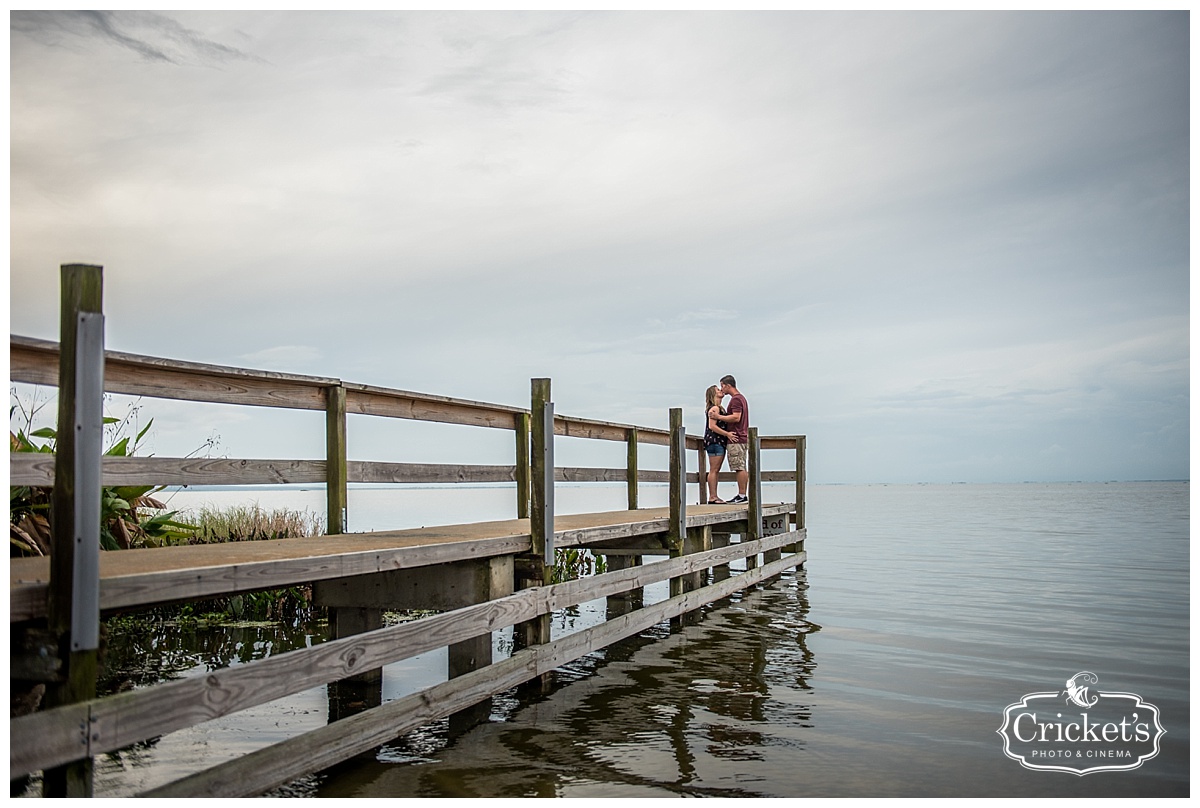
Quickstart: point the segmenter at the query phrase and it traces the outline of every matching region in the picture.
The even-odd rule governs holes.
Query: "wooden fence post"
[[[468,574],[471,579],[465,593],[470,604],[484,603],[512,594],[511,586],[513,581],[512,565],[506,557],[485,558],[469,566]],[[491,632],[487,631],[470,639],[451,644],[447,648],[447,673],[450,680],[493,664],[493,641]],[[479,724],[487,722],[492,711],[493,699],[489,696],[449,716],[449,731],[451,736],[458,736]]]
[[[685,436],[683,421],[683,412],[681,408],[672,408],[669,412],[670,425],[669,448],[669,510],[668,541],[671,548],[682,545],[686,532],[686,459]]]
[[[515,471],[517,506],[517,519],[530,518],[530,433],[531,417],[530,413],[523,412],[514,415],[514,421],[516,436],[516,456]]]
[[[73,613],[76,631],[98,632],[99,613],[97,604],[93,626],[83,626],[82,604],[75,604],[76,598],[90,597],[83,589],[99,591],[98,566],[93,581],[82,581],[83,569],[77,574],[77,554],[99,553],[99,468],[103,430],[77,422],[82,395],[96,395],[96,391],[79,390],[78,363],[86,360],[78,353],[81,315],[102,313],[103,271],[100,266],[74,264],[61,266],[60,353],[55,479],[51,505],[52,548],[48,607],[48,629],[59,644],[59,657],[64,661],[63,680],[47,689],[46,707],[54,707],[92,699],[96,693],[97,645],[73,636]],[[44,772],[43,794],[54,797],[90,797],[93,791],[93,760],[89,757]],[[100,407],[89,401],[97,416],[102,417],[103,342],[101,330],[100,349]],[[91,520],[92,499],[96,508],[94,535],[82,535],[81,530],[92,526],[80,523]],[[80,464],[89,465],[94,454],[95,477],[91,483],[77,477],[90,475]],[[86,744],[93,728],[84,725],[81,740]],[[76,486],[81,483],[96,488],[85,492]],[[88,515],[81,514],[77,506],[89,508]]]
[[[669,527],[667,539],[670,557],[676,558],[697,550],[696,544],[704,542],[703,531],[690,535],[686,527],[686,464],[687,460],[686,439],[682,408],[672,408],[669,412]],[[669,579],[669,592],[672,597],[694,590],[698,585],[698,572]],[[678,627],[694,621],[694,617],[689,613],[672,619],[672,625]]]
[[[639,498],[638,477],[638,434],[637,429],[632,427],[627,430],[627,501],[629,511],[638,509]]]
[[[514,583],[517,590],[546,585],[551,577],[553,568],[554,494],[553,482],[554,476],[553,442],[554,438],[553,405],[550,399],[551,380],[547,378],[531,379],[531,406],[530,410],[531,430],[530,514],[531,552],[514,559]],[[550,642],[550,615],[546,613],[514,626],[513,637],[515,650]],[[543,675],[532,681],[530,686],[536,691],[546,692],[550,684],[550,675]]]
[[[795,476],[795,499],[796,511],[794,516],[797,532],[805,528],[806,472],[806,436],[801,435],[796,437],[795,461],[796,465]],[[785,547],[786,552],[795,553],[803,551],[805,543],[801,540]]]
[[[343,384],[325,388],[326,400],[326,476],[327,498],[327,534],[333,535],[345,533],[347,529],[348,485],[347,464],[346,389]]]
[[[554,566],[554,433],[553,404],[550,398],[551,390],[551,379],[532,379],[531,392],[531,483],[531,521],[532,553],[542,556],[543,565]]]
[[[761,482],[761,441],[757,428],[751,427],[750,455],[750,505],[749,509],[752,513],[754,524],[758,525],[758,531],[753,538],[761,538],[765,535],[762,512],[763,504]],[[776,548],[762,552],[763,565],[769,564],[780,559],[782,554],[782,548]],[[778,580],[778,575],[763,580],[764,585]],[[785,516],[784,528],[787,527]]]
[[[382,701],[382,668],[375,668],[327,683],[327,715],[330,723],[340,720],[380,705]],[[376,606],[362,606],[342,605],[328,608],[330,637],[335,640],[379,630],[383,627],[383,609]]]
[[[746,541],[756,541],[763,536],[762,515],[761,486],[760,451],[760,441],[757,427],[749,427],[749,442],[747,447],[748,483],[747,532],[744,537]],[[746,557],[746,568],[750,569],[758,566],[758,555]]]
[[[797,436],[796,443],[796,504],[797,508],[796,519],[798,529],[806,527],[805,514],[806,490],[806,436]]]

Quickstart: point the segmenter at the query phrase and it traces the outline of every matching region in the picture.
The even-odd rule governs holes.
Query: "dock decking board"
[[[112,611],[152,604],[205,598],[334,578],[525,552],[530,546],[529,519],[516,519],[456,525],[302,538],[117,551],[101,554],[101,610]],[[670,509],[660,508],[555,516],[555,547],[579,547],[618,538],[667,534]],[[10,559],[10,623],[44,617],[49,576],[49,558]],[[746,506],[716,505],[690,505],[687,510],[687,527],[745,523]],[[795,506],[788,503],[764,507],[764,516],[792,511]]]

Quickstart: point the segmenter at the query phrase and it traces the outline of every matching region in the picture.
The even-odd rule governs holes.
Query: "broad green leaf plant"
[[[184,544],[197,527],[175,520],[177,511],[167,511],[164,504],[151,496],[163,490],[162,486],[112,486],[102,488],[100,541],[103,549],[111,550]],[[10,555],[29,556],[50,555],[52,545],[49,518],[51,488],[10,485]],[[127,433],[133,423],[134,407],[124,419],[104,417],[106,435],[112,442],[103,455],[111,457],[129,457],[134,455],[153,423],[153,418],[131,438]],[[10,430],[10,452],[54,453],[58,435],[54,428],[44,427],[27,433],[25,429]],[[10,408],[10,424],[18,407],[28,429],[38,406],[27,407],[19,403]]]

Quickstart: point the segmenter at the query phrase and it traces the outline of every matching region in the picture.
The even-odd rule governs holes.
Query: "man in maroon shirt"
[[[747,454],[749,422],[748,405],[747,400],[736,387],[735,377],[726,374],[720,381],[720,391],[722,396],[731,396],[730,400],[726,408],[728,415],[722,417],[731,432],[727,449],[727,455],[730,471],[735,471],[739,494],[728,502],[735,503],[744,503],[748,501],[747,495],[748,479]]]

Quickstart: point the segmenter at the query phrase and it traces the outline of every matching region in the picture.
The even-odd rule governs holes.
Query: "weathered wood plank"
[[[627,442],[630,429],[636,429],[638,442],[646,444],[669,445],[669,434],[667,430],[557,414],[555,418],[555,434],[563,436],[623,442]]]
[[[514,482],[516,467],[496,465],[469,465],[348,461],[348,481],[355,483],[419,483],[424,484],[455,483]]]
[[[348,412],[353,413],[413,420],[445,423],[514,430],[514,416],[522,412],[521,408],[358,384],[346,383]]]
[[[262,485],[326,483],[326,462],[318,460],[136,457],[104,457],[102,461],[102,481],[104,485]],[[347,461],[347,483],[421,484],[514,482],[515,466],[406,463],[370,461]],[[10,453],[10,485],[49,487],[54,483],[55,455],[42,453]],[[557,482],[625,482],[626,469],[560,467],[554,471]],[[641,482],[667,482],[668,471],[639,470],[638,477]]]
[[[171,399],[304,409],[325,409],[323,389],[339,380],[187,362],[111,351],[105,351],[105,384],[107,392]],[[10,380],[57,386],[58,343],[11,335],[10,340]]]
[[[764,436],[760,437],[760,449],[794,449],[797,440],[805,436],[779,436]]]
[[[351,461],[350,482],[370,483],[460,483],[513,482],[517,480],[517,466],[456,465],[448,464],[413,464]],[[583,467],[557,467],[554,472],[555,482],[625,482],[625,470]],[[655,472],[649,472],[653,481]]]
[[[430,421],[506,429],[516,429],[515,415],[529,412],[516,407],[354,384],[347,384],[349,408],[351,412],[416,420]],[[625,442],[629,425],[556,414],[554,421],[555,435]],[[639,427],[639,440],[645,443],[667,444],[667,431]]]
[[[594,548],[596,555],[603,555],[609,558],[610,567],[614,558],[628,557],[659,556],[668,556],[671,552],[657,544],[655,546],[649,547],[612,547]]]
[[[326,462],[316,460],[135,457],[104,457],[102,461],[102,481],[104,485],[256,485],[324,483],[326,479]],[[349,461],[349,482],[456,482],[461,475],[461,469],[470,467],[409,464],[365,463]],[[10,453],[10,485],[50,487],[54,482],[54,455],[38,453]]]
[[[105,485],[252,485],[298,483],[323,483],[325,479],[325,461],[206,458],[112,457],[103,457],[100,480]],[[10,485],[50,487],[54,484],[54,455],[37,453],[10,453]]]
[[[555,471],[555,482],[626,482],[626,469],[614,469],[571,467],[557,467]]]
[[[10,779],[68,763],[92,755],[87,731],[91,706],[93,701],[65,705],[10,719]]]

